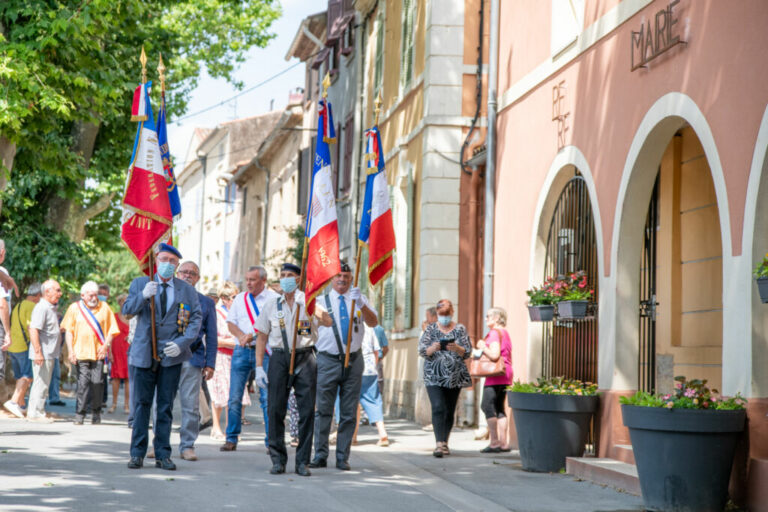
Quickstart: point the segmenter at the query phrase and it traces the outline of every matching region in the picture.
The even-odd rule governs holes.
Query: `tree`
[[[133,92],[140,77],[139,53],[143,45],[152,61],[148,69],[151,78],[160,52],[168,68],[167,101],[169,116],[183,115],[190,92],[195,88],[202,65],[210,75],[233,81],[232,73],[252,46],[265,46],[272,37],[268,29],[280,13],[275,0],[5,0],[0,3],[0,155],[4,172],[0,174],[1,234],[18,245],[9,250],[9,266],[23,279],[11,254],[28,255],[37,247],[28,243],[45,241],[44,247],[55,255],[72,250],[72,243],[94,256],[94,251],[116,249],[119,244],[119,202],[136,126],[127,119]],[[14,230],[35,226],[38,237],[22,236]],[[159,105],[159,87],[153,87],[153,102]],[[64,257],[57,266],[67,269],[69,261]],[[24,272],[34,270],[24,265]]]

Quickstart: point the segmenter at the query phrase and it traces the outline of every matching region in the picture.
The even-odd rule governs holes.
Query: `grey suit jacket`
[[[175,358],[163,357],[161,362],[162,366],[170,366],[179,364],[190,359],[192,354],[190,348],[197,338],[202,322],[202,314],[196,290],[185,282],[177,278],[173,278],[174,294],[173,304],[169,307],[165,317],[161,317],[160,309],[156,307],[155,314],[158,356],[162,354],[165,343],[174,342],[181,348],[181,354]],[[151,365],[152,354],[151,333],[151,315],[150,300],[143,297],[142,292],[145,286],[149,281],[149,277],[143,276],[133,280],[129,289],[128,297],[122,308],[122,314],[127,315],[136,315],[138,319],[133,340],[129,352],[129,365],[148,369]],[[189,321],[183,333],[179,332],[179,326],[177,322],[180,304],[184,304],[189,310]]]

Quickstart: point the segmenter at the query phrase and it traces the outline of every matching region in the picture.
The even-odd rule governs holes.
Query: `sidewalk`
[[[127,470],[129,435],[125,413],[103,414],[103,425],[74,426],[69,417],[46,426],[0,416],[0,511],[58,510],[107,511],[159,511],[186,510],[210,512],[219,510],[376,511],[416,510],[420,512],[453,510],[480,511],[642,511],[641,498],[558,474],[539,474],[522,471],[517,453],[486,456],[478,452],[487,442],[474,441],[470,430],[455,430],[451,440],[452,455],[441,459],[432,457],[433,436],[414,424],[399,419],[387,422],[391,447],[377,448],[375,428],[368,426],[360,427],[359,445],[352,448],[351,472],[342,472],[333,468],[314,470],[310,479],[294,475],[293,449],[289,450],[288,474],[269,476],[271,463],[265,451],[259,408],[250,406],[246,416],[255,424],[245,427],[236,453],[218,452],[219,442],[211,440],[206,429],[197,442],[198,462],[185,462],[178,457],[178,431],[172,433],[173,457],[179,468],[175,473],[154,469],[153,460],[146,460],[143,470]],[[75,412],[72,399],[66,408],[55,408],[65,417]],[[178,422],[178,405],[173,417]]]

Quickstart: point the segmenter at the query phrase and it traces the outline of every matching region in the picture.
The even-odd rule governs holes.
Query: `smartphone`
[[[455,338],[453,337],[441,337],[439,341],[441,346],[441,350],[447,350],[447,344],[455,342]]]

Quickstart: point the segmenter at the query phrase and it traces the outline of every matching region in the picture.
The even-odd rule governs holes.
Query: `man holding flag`
[[[61,328],[66,331],[65,337],[70,361],[77,369],[77,384],[75,425],[82,425],[86,414],[87,404],[91,404],[93,424],[99,424],[101,411],[106,371],[106,359],[113,339],[120,331],[113,312],[106,302],[99,300],[97,283],[88,280],[81,288],[80,300],[70,305],[61,323]]]

